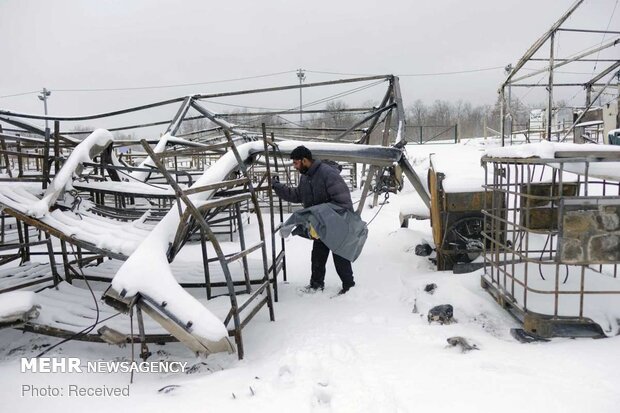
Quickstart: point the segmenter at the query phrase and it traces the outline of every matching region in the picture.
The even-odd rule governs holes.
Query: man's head
[[[310,150],[304,146],[298,146],[291,152],[290,157],[293,161],[293,164],[296,170],[303,174],[307,173],[313,162],[312,154]]]

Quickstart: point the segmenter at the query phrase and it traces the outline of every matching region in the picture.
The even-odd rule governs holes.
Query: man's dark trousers
[[[330,251],[328,247],[320,240],[314,240],[311,258],[312,271],[311,278],[311,286],[318,288],[324,286],[324,282],[326,269],[325,267]],[[332,253],[334,263],[337,272],[342,282],[343,288],[351,288],[354,284],[351,262],[350,261],[338,255]]]

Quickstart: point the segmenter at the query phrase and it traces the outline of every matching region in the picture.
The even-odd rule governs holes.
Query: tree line
[[[485,137],[485,127],[487,127],[486,136],[493,136],[500,126],[500,109],[499,98],[493,105],[487,104],[477,105],[460,100],[454,102],[438,99],[431,103],[427,103],[419,99],[405,107],[408,140],[417,140],[419,133],[417,128],[423,127],[425,137],[434,130],[439,131],[456,125],[459,138]],[[297,116],[268,115],[264,116],[244,116],[245,110],[238,109],[226,113],[233,116],[227,119],[241,127],[255,126],[264,123],[269,127],[281,126],[315,128],[336,128],[346,129],[367,114],[345,111],[351,108],[344,101],[336,100],[327,103],[324,108],[328,112],[320,114],[304,114],[301,125]],[[511,99],[510,106],[513,126],[513,130],[526,128],[529,118],[530,110],[535,107],[526,105],[517,99]],[[210,128],[214,126],[211,122],[203,118],[183,122],[180,131],[181,135]],[[135,132],[115,132],[116,138],[135,138]],[[84,132],[92,128],[81,125],[75,125],[74,132]],[[362,106],[367,107],[378,106],[378,103],[367,102]],[[86,137],[87,133],[80,133],[75,137],[82,138]],[[451,134],[444,139],[452,139]]]

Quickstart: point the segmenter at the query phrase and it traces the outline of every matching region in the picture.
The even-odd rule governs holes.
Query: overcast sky
[[[349,74],[399,74],[405,105],[418,99],[431,104],[435,99],[468,101],[474,104],[493,103],[504,75],[502,68],[464,74],[429,76],[405,76],[503,67],[517,61],[534,41],[540,36],[573,4],[575,0],[442,0],[426,1],[318,0],[302,2],[290,0],[237,1],[175,0],[96,0],[70,1],[0,0],[0,96],[30,92],[46,87],[52,90],[48,111],[54,115],[85,115],[188,94],[292,84],[298,82],[294,70],[305,68],[308,82],[342,78]],[[617,0],[586,0],[564,27],[620,30],[620,7]],[[562,57],[603,41],[603,35],[577,36],[561,32],[555,53]],[[0,108],[41,114],[42,105],[33,92],[22,96],[0,97]],[[282,74],[248,80],[181,87],[138,90],[87,92],[61,91],[69,89],[130,88],[198,83],[271,74]],[[270,107],[293,107],[299,96],[290,93],[259,103]],[[542,94],[520,90],[514,92],[529,103],[543,102]],[[557,96],[582,105],[583,95],[576,89]],[[258,104],[251,99],[237,98],[227,100],[233,104]],[[585,73],[595,69],[591,63],[572,70]],[[600,57],[618,57],[619,50],[617,46]],[[315,73],[334,72],[342,75]]]

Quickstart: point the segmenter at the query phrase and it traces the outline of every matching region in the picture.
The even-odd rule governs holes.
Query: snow
[[[74,173],[78,173],[82,163],[89,161],[104,148],[112,142],[113,136],[109,131],[102,129],[97,129],[72,150],[71,154],[55,177],[50,185],[47,189],[43,198],[29,207],[28,212],[29,215],[39,218],[48,213],[49,209],[64,191],[70,189],[71,184]]]
[[[547,343],[520,344],[511,337],[508,329],[519,326],[480,286],[480,273],[458,275],[436,271],[428,259],[413,254],[414,245],[432,238],[429,221],[411,221],[409,228],[399,228],[399,213],[403,208],[403,199],[412,197],[413,191],[406,182],[403,194],[392,195],[369,227],[369,236],[361,257],[353,264],[356,286],[344,296],[330,298],[341,288],[331,260],[327,262],[326,291],[312,295],[300,295],[296,290],[309,282],[311,242],[297,237],[286,239],[288,282],[279,282],[279,301],[275,306],[276,322],[270,322],[266,311],[260,311],[244,330],[245,358],[239,362],[235,355],[215,354],[204,360],[194,359],[181,344],[149,345],[152,360],[187,361],[194,366],[192,374],[137,373],[128,398],[94,397],[21,397],[22,385],[64,387],[73,384],[118,387],[129,385],[129,374],[65,373],[50,374],[20,373],[20,357],[32,357],[59,339],[0,329],[0,397],[8,412],[64,412],[68,410],[157,412],[164,411],[287,412],[485,412],[500,409],[504,412],[542,411],[547,412],[617,412],[620,401],[618,386],[620,379],[620,335],[604,339],[555,339]],[[158,283],[157,275],[171,266],[157,255],[167,248],[167,230],[177,229],[169,222],[158,229],[159,236],[147,239],[136,251],[143,250],[143,260],[134,268],[145,282]],[[83,360],[130,360],[132,350],[96,343],[68,342],[50,352],[51,356],[79,357]],[[408,147],[416,171],[426,168],[429,152],[461,154],[469,145]],[[427,324],[426,314],[434,305],[453,304],[457,322],[449,325]],[[200,266],[200,246],[187,245],[176,259],[188,266]],[[464,353],[446,343],[447,337],[462,336],[481,350]],[[379,209],[364,208],[362,217],[367,223]],[[438,284],[434,295],[423,291],[427,283]],[[192,297],[204,298],[204,290],[191,290]],[[168,385],[171,392],[158,391]]]
[[[146,212],[137,220],[125,222],[105,218],[89,211],[91,205],[90,201],[81,201],[75,211],[64,211],[57,209],[51,212],[47,212],[39,218],[39,221],[67,235],[106,250],[125,255],[130,255],[147,235],[153,226],[145,222],[150,213]],[[40,190],[40,184],[10,182],[0,184],[0,203],[23,213],[33,210],[33,205],[47,209],[47,203],[39,199],[37,195]]]
[[[490,157],[503,158],[526,158],[537,157],[543,159],[554,159],[556,152],[565,151],[575,152],[577,153],[582,152],[584,157],[587,156],[586,152],[607,152],[620,156],[620,147],[607,145],[562,143],[543,141],[538,143],[512,146],[500,148],[494,148],[486,151],[486,155]],[[605,162],[590,163],[587,170],[588,176],[603,179],[620,180],[620,162],[611,161]],[[572,162],[568,161],[564,163],[564,170],[581,175],[585,175],[586,171],[586,165],[582,162]],[[559,168],[561,164],[551,164],[554,168]]]
[[[561,151],[589,152],[588,151],[620,153],[620,148],[607,145],[585,144],[563,143],[551,142],[543,140],[537,143],[509,146],[498,148],[492,148],[486,151],[486,155],[490,157],[503,158],[524,158],[537,157],[543,159],[553,159],[556,152]]]
[[[407,217],[415,217],[419,219],[425,218],[428,219],[430,218],[430,211],[424,203],[421,198],[418,194],[414,192],[414,193],[403,195],[401,201],[401,205],[400,213],[401,219]]]
[[[596,120],[594,121],[589,121],[580,123],[575,125],[575,127],[582,127],[591,126],[600,125],[604,124],[604,121],[600,120]]]
[[[166,195],[170,196],[174,196],[175,193],[171,186],[163,184],[147,184],[143,182],[135,181],[120,182],[110,181],[94,181],[90,182],[75,182],[74,186],[80,189],[89,189],[101,191],[105,191],[146,196],[162,196]],[[180,184],[180,188],[185,188],[185,184]]]
[[[33,307],[35,300],[35,294],[31,291],[12,291],[4,294],[0,294],[0,319],[5,318],[25,312],[29,310]]]
[[[160,138],[160,139],[153,150],[154,153],[157,154],[165,151],[168,143],[183,143],[188,141],[181,138],[174,137],[169,133],[167,133]],[[151,172],[143,171],[134,171],[130,173],[131,177],[137,181],[145,181],[148,176]],[[150,156],[147,156],[138,166],[138,168],[156,168],[154,163]]]

